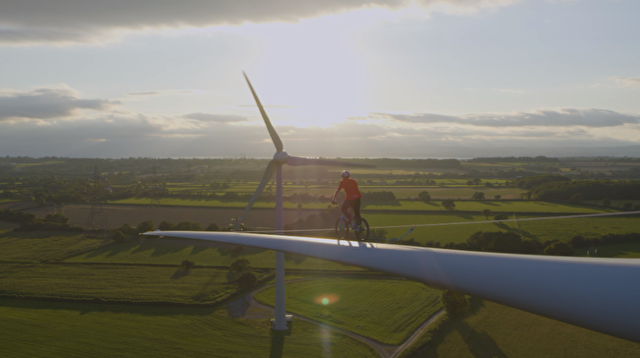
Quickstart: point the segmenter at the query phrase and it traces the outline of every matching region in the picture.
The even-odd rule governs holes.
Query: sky
[[[319,1],[277,0],[109,0],[21,0],[0,4],[0,155],[91,157],[270,157],[276,152],[242,73],[247,74],[290,155],[318,157],[454,157],[530,155],[640,155],[640,20],[640,0],[331,0]]]

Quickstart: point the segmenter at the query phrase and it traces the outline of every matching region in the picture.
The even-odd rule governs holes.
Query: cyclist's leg
[[[341,208],[341,211],[348,221],[351,221],[351,215],[348,210],[352,205],[351,201],[347,200],[345,200]]]
[[[361,200],[360,198],[359,198],[355,200],[351,200],[353,201],[352,209],[353,209],[357,225],[358,224],[359,224],[361,220],[360,212]]]

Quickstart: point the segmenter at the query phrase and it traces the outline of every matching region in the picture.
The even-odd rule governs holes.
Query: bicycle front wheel
[[[356,238],[361,241],[365,241],[368,240],[369,236],[369,225],[367,221],[363,218],[361,218],[360,222],[357,226],[356,224],[356,228],[354,231]]]
[[[338,218],[336,221],[335,227],[335,231],[338,238],[339,239],[348,239],[349,231],[349,227],[346,221],[342,218]]]

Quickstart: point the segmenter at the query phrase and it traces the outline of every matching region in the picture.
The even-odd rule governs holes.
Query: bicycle
[[[369,224],[364,218],[360,218],[360,222],[361,223],[357,224],[355,219],[350,222],[344,214],[336,220],[335,229],[337,235],[339,239],[348,239],[350,229],[357,240],[362,241],[366,241],[369,237]]]

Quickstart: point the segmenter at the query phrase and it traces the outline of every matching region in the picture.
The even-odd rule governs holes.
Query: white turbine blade
[[[278,164],[273,160],[269,162],[262,179],[259,185],[251,198],[244,211],[241,217],[237,221],[234,230],[237,231],[252,206],[262,191],[266,186],[276,171]]]
[[[287,165],[298,166],[306,166],[313,165],[326,166],[349,167],[372,168],[376,166],[374,165],[363,164],[357,163],[340,161],[336,160],[320,159],[299,157],[289,156],[287,160]]]
[[[216,241],[298,254],[356,266],[401,276],[435,287],[454,290],[550,318],[640,343],[640,321],[637,314],[640,300],[640,285],[634,284],[640,276],[640,259],[618,259],[559,257],[487,253],[393,245],[286,236],[250,234],[246,233],[155,231],[143,235],[167,236]]]
[[[242,72],[250,89],[262,116],[269,133],[274,144],[276,148],[277,152],[283,151],[283,146],[282,142],[274,128],[271,123],[261,103],[249,80],[246,73]]]

